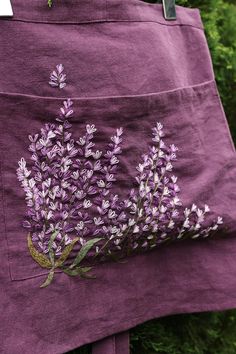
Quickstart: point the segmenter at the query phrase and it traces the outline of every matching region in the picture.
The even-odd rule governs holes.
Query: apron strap
[[[112,335],[94,343],[93,342],[92,349],[92,354],[128,354],[130,353],[129,348],[129,330],[124,332]]]

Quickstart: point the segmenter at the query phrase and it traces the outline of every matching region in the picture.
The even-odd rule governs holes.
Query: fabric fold
[[[129,333],[127,330],[126,332],[120,333],[117,334],[104,339],[97,342],[92,345],[92,354],[128,354],[130,353],[129,348]]]

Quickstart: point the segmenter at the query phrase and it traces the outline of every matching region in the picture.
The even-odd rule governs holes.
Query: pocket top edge
[[[214,91],[216,84],[215,79],[211,79],[213,80],[202,82],[203,83],[187,86],[179,87],[174,89],[162,91],[133,95],[118,95],[112,96],[114,95],[106,96],[74,96],[66,95],[61,97],[47,96],[34,95],[28,94],[24,94],[17,92],[8,92],[0,91],[0,98],[19,98],[26,99],[55,101],[60,102],[68,98],[75,101],[82,102],[109,100],[133,100],[137,99],[139,100],[143,98],[151,98],[160,97],[164,95],[180,96],[183,98],[186,96],[197,94],[208,91],[213,89]]]

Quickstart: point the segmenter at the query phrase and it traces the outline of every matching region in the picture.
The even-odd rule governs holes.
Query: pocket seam
[[[71,100],[76,101],[84,101],[117,99],[128,98],[126,99],[138,98],[142,98],[163,95],[161,94],[165,94],[184,91],[190,89],[194,90],[196,87],[196,89],[213,84],[215,81],[215,79],[211,79],[197,84],[191,84],[187,86],[182,86],[168,90],[154,92],[137,94],[138,95],[127,95],[105,96],[85,96],[77,97],[79,96],[74,97],[70,97]],[[45,100],[54,100],[60,102],[67,99],[69,97],[67,96],[58,97],[50,96],[42,96],[27,94],[16,92],[8,92],[0,91],[0,96],[17,96],[28,99],[26,98]]]

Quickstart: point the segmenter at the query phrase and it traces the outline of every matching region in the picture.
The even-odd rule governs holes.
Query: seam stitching
[[[6,204],[5,195],[4,183],[3,174],[3,157],[0,162],[0,174],[2,189],[1,194],[2,206],[3,220],[4,232],[4,236],[6,243],[7,260],[8,262],[7,266],[10,280],[14,280],[12,276],[10,261],[10,246],[8,240],[7,234],[6,217],[6,211],[5,202]],[[1,145],[2,147],[2,144]],[[1,152],[2,154],[2,151]]]
[[[34,20],[30,20],[23,18],[12,18],[10,19],[6,18],[2,18],[1,21],[9,21],[9,22],[13,21],[29,23],[33,23],[38,24],[36,23],[45,24],[50,24],[54,25],[58,24],[63,25],[83,25],[95,23],[118,22],[142,22],[146,23],[150,22],[155,23],[162,25],[171,27],[172,26],[187,26],[195,28],[204,31],[204,27],[200,25],[199,26],[191,24],[185,23],[164,23],[160,21],[154,20],[139,20],[141,19],[133,20],[111,19],[107,18],[101,19],[88,20],[77,22],[79,21],[64,22],[66,21],[52,21]]]
[[[138,98],[152,96],[164,94],[187,89],[200,87],[202,86],[206,86],[215,82],[215,78],[211,79],[212,80],[201,82],[203,83],[186,86],[175,88],[174,89],[161,91],[146,93],[134,95],[127,95],[105,96],[92,96],[88,97],[84,96],[78,97],[71,97],[71,100],[85,101],[94,100],[116,99],[123,98]],[[41,96],[28,94],[24,94],[16,92],[6,92],[0,91],[0,95],[13,96],[18,96],[27,98],[38,99],[45,99],[57,101],[61,101],[66,99],[68,98],[64,96],[59,98],[58,97],[46,96]]]

